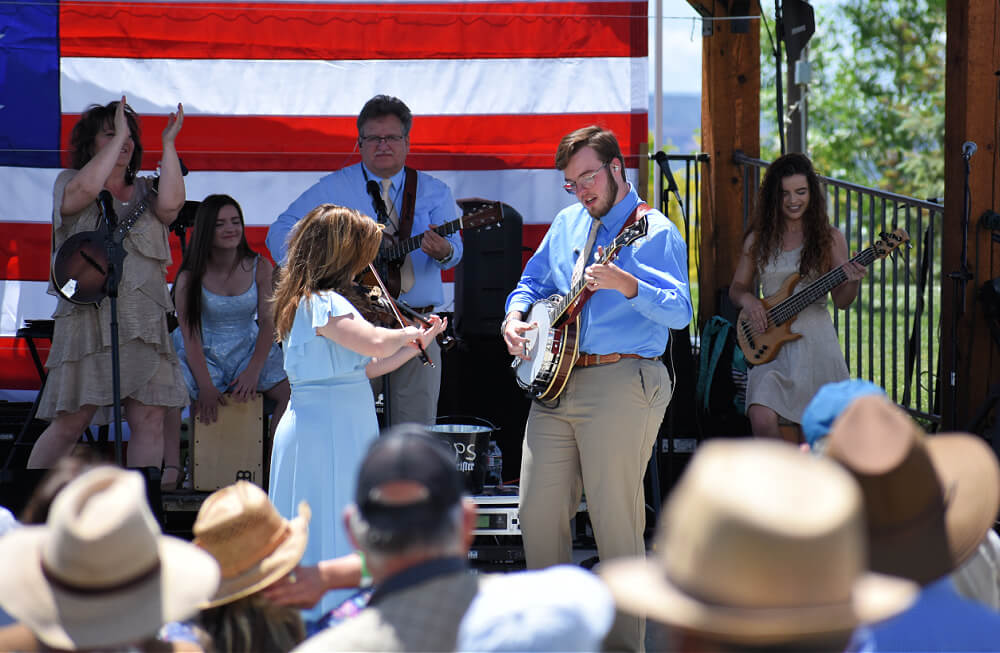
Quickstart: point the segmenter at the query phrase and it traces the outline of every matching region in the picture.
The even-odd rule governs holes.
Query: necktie
[[[591,224],[585,249],[581,250],[574,267],[573,273],[571,279],[571,288],[576,286],[582,277],[584,270],[591,255],[591,251],[594,245],[599,227],[601,223],[601,218],[593,218]]]
[[[394,235],[398,232],[399,224],[399,215],[392,197],[391,189],[392,183],[391,179],[381,179],[382,197],[385,204],[389,220],[385,230],[388,235]],[[400,273],[400,290],[401,294],[408,292],[412,289],[415,279],[413,264],[409,254],[408,253],[401,264]]]

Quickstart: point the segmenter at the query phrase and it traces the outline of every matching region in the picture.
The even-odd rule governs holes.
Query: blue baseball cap
[[[863,396],[872,395],[886,396],[884,389],[868,380],[850,379],[844,381],[826,384],[819,389],[804,411],[801,420],[801,426],[804,438],[812,449],[821,438],[827,436],[834,422],[853,400]]]

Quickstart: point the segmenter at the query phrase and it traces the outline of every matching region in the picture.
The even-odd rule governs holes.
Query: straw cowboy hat
[[[214,556],[220,565],[222,578],[217,592],[202,608],[214,607],[235,601],[265,588],[286,575],[295,568],[305,552],[308,538],[308,525],[311,514],[309,507],[305,502],[299,503],[299,515],[290,521],[282,518],[261,488],[245,480],[213,492],[202,504],[193,527],[194,543]]]
[[[923,585],[942,577],[956,569],[973,554],[995,521],[1000,507],[1000,468],[991,447],[979,437],[966,433],[945,433],[929,436],[901,409],[884,397],[864,397],[854,400],[834,423],[828,441],[827,455],[845,466],[855,477],[862,488],[867,518],[871,565],[874,570],[911,579]]]
[[[670,497],[660,520],[655,553],[648,559],[623,559],[606,562],[600,573],[610,587],[619,608],[722,641],[746,644],[778,644],[850,632],[861,622],[881,620],[909,606],[917,590],[914,583],[867,572],[861,493],[850,475],[836,465],[776,441],[713,441],[702,444]]]
[[[132,643],[153,636],[164,623],[188,618],[198,611],[197,605],[215,592],[219,579],[219,569],[215,559],[188,543],[162,534],[148,505],[142,475],[106,465],[86,472],[66,486],[54,499],[45,526],[24,526],[0,538],[0,606],[32,630],[41,641],[51,647],[71,650]]]

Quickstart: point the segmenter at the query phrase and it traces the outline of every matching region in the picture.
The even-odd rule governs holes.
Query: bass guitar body
[[[529,323],[537,323],[537,328],[525,332],[527,354],[530,360],[514,359],[517,365],[516,378],[518,385],[540,400],[551,401],[558,397],[564,389],[579,354],[580,329],[578,316],[557,327],[551,322],[560,297],[538,301],[532,306],[525,320]]]
[[[773,360],[784,343],[801,338],[801,334],[793,333],[791,329],[794,318],[780,324],[775,324],[769,317],[768,328],[764,333],[757,333],[742,310],[737,320],[736,331],[737,342],[748,362],[754,365],[764,364]],[[768,313],[773,308],[792,295],[793,291],[803,277],[796,273],[787,278],[777,293],[761,300]]]
[[[76,234],[68,238],[54,255],[51,266],[51,278],[54,286],[61,296],[72,303],[84,305],[91,304],[98,306],[106,295],[109,270],[109,263],[106,248],[107,233],[101,229]]]
[[[778,292],[762,300],[767,314],[767,329],[762,333],[756,332],[742,310],[739,315],[736,326],[737,341],[748,362],[754,366],[772,361],[784,343],[798,339],[802,335],[791,332],[791,326],[799,312],[826,295],[832,289],[848,279],[841,267],[835,267],[798,292],[793,292],[803,278],[795,272],[785,280]],[[850,260],[867,268],[877,260],[883,260],[902,246],[909,243],[909,235],[901,228],[897,228],[892,232],[883,232],[878,240]]]

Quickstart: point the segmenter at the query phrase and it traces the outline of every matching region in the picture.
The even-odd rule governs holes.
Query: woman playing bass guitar
[[[774,161],[765,173],[729,293],[731,300],[742,308],[757,333],[764,333],[769,327],[766,308],[754,292],[755,280],[759,279],[764,297],[774,295],[790,275],[800,273],[807,282],[836,267],[842,268],[847,280],[831,291],[835,306],[843,310],[854,301],[867,268],[849,259],[845,236],[828,222],[825,198],[810,160],[801,153],[790,153]],[[752,368],[749,372],[746,403],[754,436],[780,438],[779,416],[798,425],[804,408],[822,384],[848,379],[848,371],[824,297],[800,312],[790,329],[801,336],[800,340],[787,341],[772,361]]]

